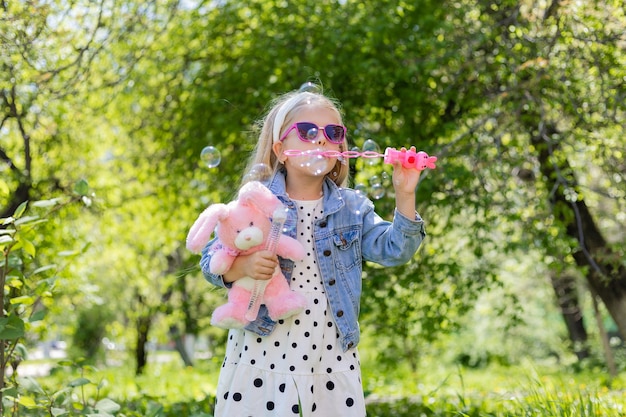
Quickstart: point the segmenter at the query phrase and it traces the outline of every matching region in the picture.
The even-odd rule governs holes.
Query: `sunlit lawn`
[[[600,371],[579,373],[567,372],[555,366],[538,366],[528,362],[521,366],[510,367],[494,366],[478,370],[440,366],[425,363],[417,374],[405,370],[383,371],[370,360],[363,364],[363,378],[368,404],[368,416],[559,416],[626,416],[626,375],[620,375],[608,384],[607,375]],[[137,416],[142,414],[141,407],[148,403],[162,405],[164,412],[156,416],[207,416],[214,393],[220,362],[218,358],[201,360],[192,368],[184,368],[174,353],[159,354],[159,360],[151,362],[143,375],[135,378],[132,366],[110,367],[85,372],[84,376],[102,387],[98,398],[107,397],[127,407],[132,407]],[[68,373],[67,367],[39,380],[52,391],[81,375]],[[204,412],[181,411],[181,404],[200,404]],[[88,386],[87,395],[95,395],[95,386]],[[176,403],[176,414],[167,414]],[[183,406],[183,410],[193,410],[193,407]]]
[[[378,372],[374,369],[364,369],[364,384],[371,390],[370,401],[388,401],[392,398],[410,400],[421,404],[435,413],[422,415],[516,416],[626,416],[626,375],[619,376],[608,383],[606,374],[589,372],[576,373],[565,371],[555,366],[539,366],[529,362],[515,367],[492,366],[482,369],[473,369],[436,366],[425,367],[416,374],[401,371],[386,375]]]

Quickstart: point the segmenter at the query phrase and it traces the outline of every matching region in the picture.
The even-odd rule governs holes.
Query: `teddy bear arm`
[[[285,235],[281,235],[277,247],[277,254],[284,258],[287,258],[293,260],[302,260],[305,256],[305,252],[304,248],[301,243],[297,241],[297,240]]]
[[[221,275],[227,272],[230,268],[234,262],[235,256],[229,255],[226,251],[222,250],[218,250],[212,255],[211,260],[209,264],[209,268],[210,272],[214,274]]]

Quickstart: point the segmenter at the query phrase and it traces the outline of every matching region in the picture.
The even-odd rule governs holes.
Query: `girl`
[[[263,305],[257,319],[243,330],[230,330],[217,390],[215,416],[323,416],[362,417],[366,415],[357,348],[359,340],[358,316],[361,291],[362,261],[367,260],[389,267],[409,262],[425,236],[423,221],[415,210],[415,191],[421,171],[403,168],[400,164],[394,164],[392,179],[397,207],[392,222],[385,221],[375,213],[373,202],[347,187],[349,165],[331,157],[316,163],[313,170],[304,156],[287,156],[285,150],[307,151],[320,148],[339,152],[347,150],[346,134],[338,104],[318,92],[300,91],[287,94],[279,98],[263,120],[259,139],[247,171],[261,164],[272,167],[273,175],[266,185],[288,209],[284,232],[300,241],[305,247],[308,255],[303,261],[295,262],[277,257],[268,251],[259,251],[247,256],[239,256],[229,271],[220,277],[207,271],[211,256],[210,243],[203,251],[201,265],[205,277],[215,285],[225,287],[243,275],[264,281],[272,277],[275,267],[281,267],[292,289],[305,295],[309,304],[302,313],[278,322],[271,321]]]

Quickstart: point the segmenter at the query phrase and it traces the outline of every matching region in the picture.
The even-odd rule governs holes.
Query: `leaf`
[[[26,358],[28,357],[28,350],[24,344],[22,343],[16,343],[14,353],[15,353],[19,356]]]
[[[58,265],[54,264],[49,264],[51,265],[46,265],[38,268],[33,271],[31,275],[31,276],[34,275],[47,271],[51,269],[56,269]]]
[[[13,238],[10,236],[6,235],[2,235],[1,237],[0,235],[0,245],[7,244],[13,242]]]
[[[19,378],[19,385],[20,387],[28,392],[30,392],[44,395],[45,393],[40,384],[34,378],[30,377],[22,377],[24,378]]]
[[[36,201],[31,204],[34,207],[45,208],[55,206],[57,205],[62,201],[61,198],[52,198],[54,199],[42,200]]]
[[[36,248],[34,244],[29,240],[23,239],[19,240],[22,242],[24,252],[28,255],[34,258],[36,254]]]
[[[98,372],[98,368],[95,367],[95,366],[87,364],[84,364],[82,367],[83,370],[88,371],[94,372]]]
[[[146,413],[146,417],[155,417],[162,416],[163,414],[164,409],[163,405],[153,401],[150,401],[148,405],[147,406]]]
[[[24,225],[28,224],[32,226],[33,225],[47,221],[43,219],[42,218],[41,220],[39,216],[25,216],[27,217],[20,218],[15,221],[15,225]]]
[[[105,398],[97,402],[95,406],[96,410],[109,413],[115,413],[121,408],[119,404],[107,398]]]
[[[32,315],[29,320],[31,323],[43,320],[46,316],[47,312],[47,310],[39,310]]]
[[[16,219],[13,217],[8,217],[6,218],[2,218],[0,224],[5,225],[14,224]]]
[[[63,257],[75,256],[75,255],[79,254],[79,252],[75,250],[71,251],[61,251],[57,253],[58,256]]]
[[[88,194],[89,190],[89,186],[87,182],[83,178],[75,183],[74,190],[75,193],[82,196],[86,196]]]
[[[23,336],[25,328],[24,323],[22,319],[14,315],[11,315],[7,317],[0,318],[0,340],[15,340]]]
[[[23,395],[19,397],[18,402],[18,403],[27,408],[36,408],[37,404],[35,400],[31,397]]]
[[[6,285],[7,285],[12,288],[21,288],[25,285],[24,284],[19,277],[15,276],[8,276],[7,278]]]
[[[14,217],[19,219],[22,216],[26,210],[28,203],[28,201],[24,201],[26,202],[21,203],[15,211],[14,213]]]
[[[26,305],[32,305],[34,302],[34,298],[30,296],[18,296],[20,297],[15,297],[10,299],[10,304],[13,305],[19,304]]]
[[[92,382],[89,379],[81,377],[82,378],[78,378],[69,382],[68,386],[73,387],[77,387],[86,385]]]
[[[57,417],[67,415],[69,415],[69,411],[65,409],[58,408],[52,407],[51,410],[50,410],[53,417]]]

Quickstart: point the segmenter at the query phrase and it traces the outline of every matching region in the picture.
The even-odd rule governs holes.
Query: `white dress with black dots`
[[[365,405],[362,388],[359,357],[356,348],[343,352],[338,340],[337,330],[332,318],[316,260],[312,238],[312,222],[322,215],[322,199],[311,201],[295,201],[298,207],[297,239],[304,245],[307,255],[304,260],[295,263],[290,288],[305,295],[308,301],[307,308],[299,314],[280,321],[270,336],[262,337],[254,333],[239,329],[230,331],[224,360],[218,383],[215,417],[283,417],[288,416],[365,417]]]

